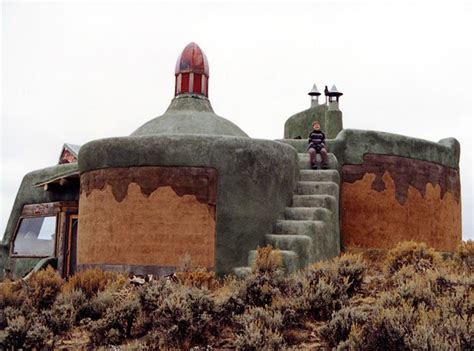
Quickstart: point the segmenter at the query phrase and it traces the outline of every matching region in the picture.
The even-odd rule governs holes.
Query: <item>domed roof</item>
[[[214,135],[225,136],[248,137],[248,135],[232,122],[222,117],[215,114],[208,99],[202,97],[186,95],[181,95],[174,98],[164,115],[155,118],[144,124],[131,134],[132,136],[155,135],[183,134],[194,135]]]
[[[190,42],[184,49],[181,54],[178,58],[176,65],[175,71],[175,75],[182,73],[192,72],[194,73],[203,74],[207,77],[209,77],[209,67],[206,55],[196,43]]]
[[[175,97],[164,114],[149,121],[133,132],[131,136],[181,134],[190,135],[214,135],[225,136],[248,137],[248,135],[232,122],[215,114],[207,95],[207,82],[209,75],[209,65],[206,57],[197,44],[192,42],[185,47],[178,59],[175,72],[177,88],[175,90]],[[193,85],[189,73],[194,73],[194,79],[193,83],[199,82],[198,77],[202,78],[196,90],[192,90]],[[204,84],[205,82],[205,94],[200,89]],[[183,76],[188,76],[186,81]],[[177,89],[181,86],[181,90]]]

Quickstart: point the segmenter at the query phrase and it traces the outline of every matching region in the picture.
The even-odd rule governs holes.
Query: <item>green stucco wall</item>
[[[459,168],[460,144],[455,138],[446,138],[436,142],[395,134],[377,131],[350,129],[344,129],[338,134],[336,138],[327,140],[326,144],[330,152],[335,154],[341,166],[345,164],[359,164],[363,163],[363,156],[368,153],[377,154],[402,156],[436,163],[453,168]],[[300,153],[307,152],[307,140],[295,140],[285,139],[284,142],[296,148]]]
[[[0,247],[0,279],[4,274],[4,268],[11,269],[14,276],[22,276],[34,267],[41,258],[10,258],[9,255],[10,244],[24,205],[31,204],[61,201],[78,201],[78,189],[72,189],[64,186],[64,191],[60,192],[55,192],[45,191],[40,187],[36,187],[36,184],[76,171],[78,167],[77,163],[58,165],[30,172],[24,176],[15,200]]]
[[[299,137],[306,139],[311,130],[312,122],[316,120],[320,121],[321,128],[328,139],[334,139],[343,128],[342,112],[339,110],[328,111],[328,106],[323,104],[307,109],[292,116],[285,122],[284,133],[284,139],[293,139]]]

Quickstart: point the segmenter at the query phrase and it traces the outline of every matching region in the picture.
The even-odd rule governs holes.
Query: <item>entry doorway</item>
[[[66,241],[64,259],[64,277],[68,277],[76,273],[77,255],[77,239],[78,217],[78,213],[73,213],[71,214],[67,214],[66,221],[67,221],[66,236]]]

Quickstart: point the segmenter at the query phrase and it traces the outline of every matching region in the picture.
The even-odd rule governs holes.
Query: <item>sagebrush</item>
[[[118,347],[125,350],[196,349],[240,349],[245,350],[299,348],[307,349],[392,350],[469,350],[474,348],[472,332],[474,306],[473,243],[463,243],[452,257],[443,260],[439,254],[422,243],[404,242],[387,252],[347,253],[333,259],[317,263],[290,276],[285,276],[280,253],[269,247],[260,248],[251,272],[245,278],[226,277],[218,280],[209,270],[185,264],[173,277],[157,277],[139,286],[131,285],[124,274],[104,272],[97,269],[80,272],[65,282],[51,269],[33,274],[28,281],[5,281],[0,284],[0,349],[30,349]]]

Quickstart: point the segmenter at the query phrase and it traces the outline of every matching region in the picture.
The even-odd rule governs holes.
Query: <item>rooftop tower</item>
[[[168,108],[164,114],[149,121],[132,133],[133,136],[148,135],[179,134],[210,135],[248,137],[248,135],[232,122],[215,114],[208,96],[209,72],[209,65],[206,56],[201,48],[196,43],[190,42],[178,57],[175,69],[175,94]]]
[[[177,60],[175,71],[175,96],[182,94],[196,94],[208,97],[209,67],[208,61],[206,56],[199,46],[196,43],[192,42],[186,46]]]

